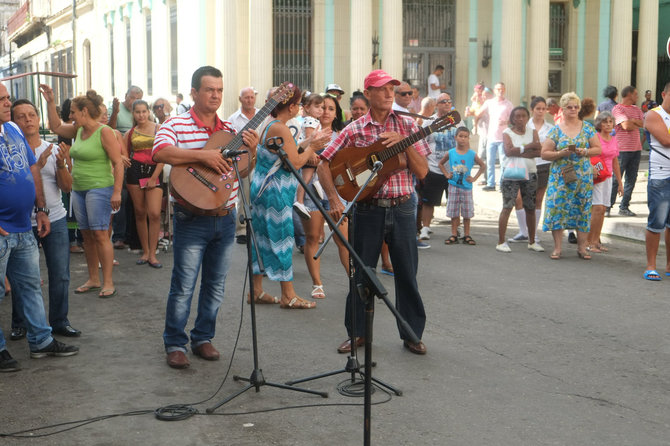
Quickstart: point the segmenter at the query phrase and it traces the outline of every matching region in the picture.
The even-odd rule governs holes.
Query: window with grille
[[[550,5],[550,46],[549,51],[550,59],[555,60],[565,60],[566,56],[565,52],[567,39],[567,19],[565,3],[558,3],[552,2]]]
[[[290,81],[302,89],[312,90],[312,63],[311,59],[312,43],[312,16],[313,12],[311,0],[273,0],[273,31],[274,36],[273,61],[273,84],[277,85],[285,81]]]
[[[404,46],[439,48],[453,48],[455,44],[455,15],[456,9],[454,0],[403,0],[403,10]]]

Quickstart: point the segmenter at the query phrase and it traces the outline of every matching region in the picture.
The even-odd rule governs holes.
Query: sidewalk
[[[624,217],[618,215],[619,198],[612,209],[610,218],[605,218],[602,231],[603,235],[619,237],[644,242],[648,215],[647,200],[647,183],[649,152],[643,151],[636,183],[629,209],[638,215],[634,217]],[[482,186],[475,185],[473,189],[474,202],[476,207],[487,212],[499,213],[502,205],[502,198],[499,191],[493,192],[486,192],[482,190]],[[516,218],[513,212],[510,221],[510,226],[516,225]],[[496,166],[496,182],[500,177],[500,167]],[[483,175],[478,179],[478,183],[485,176]]]

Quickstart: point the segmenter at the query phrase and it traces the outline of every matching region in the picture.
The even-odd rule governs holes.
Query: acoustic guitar
[[[170,187],[172,194],[194,208],[205,211],[219,209],[225,205],[231,195],[236,177],[235,173],[218,174],[215,170],[201,163],[187,163],[185,164],[173,165],[170,174]],[[245,126],[240,132],[235,135],[223,130],[213,133],[202,150],[219,150],[223,154],[225,150],[239,150],[243,145],[242,134],[245,130],[256,129],[280,102],[284,103],[293,96],[293,84],[287,82],[280,85],[268,101]],[[244,176],[248,173],[249,157],[246,153],[245,156],[237,156],[239,173]]]
[[[353,200],[373,170],[374,163],[378,161],[383,162],[383,167],[378,171],[356,201],[363,201],[372,197],[392,174],[407,167],[407,160],[404,151],[413,144],[429,135],[455,126],[461,120],[458,111],[453,111],[436,120],[431,124],[408,136],[390,147],[386,147],[379,141],[367,147],[348,147],[338,150],[330,163],[330,169],[335,187],[339,195],[347,201]]]

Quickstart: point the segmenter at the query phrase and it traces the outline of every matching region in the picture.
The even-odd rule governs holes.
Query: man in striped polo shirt
[[[216,317],[224,296],[225,279],[230,263],[235,232],[235,206],[238,184],[236,179],[229,199],[224,207],[213,211],[198,212],[177,198],[174,204],[174,236],[173,243],[174,263],[170,290],[167,303],[165,328],[163,336],[169,366],[175,368],[187,368],[190,364],[186,354],[189,337],[185,332],[196,282],[201,264],[202,274],[197,316],[194,327],[190,332],[191,347],[194,354],[206,360],[219,360],[219,352],[212,346],[211,341],[215,334]],[[220,120],[216,113],[222,103],[223,83],[221,71],[211,66],[197,68],[192,77],[191,93],[194,103],[190,110],[164,122],[154,139],[153,160],[160,163],[181,164],[194,162],[203,164],[222,174],[232,172],[232,165],[216,150],[202,150],[212,133],[223,130],[235,134],[234,130],[230,123]],[[253,159],[259,138],[255,131],[246,131],[243,135],[243,140]]]
[[[640,133],[643,123],[644,116],[640,108],[636,105],[638,98],[638,93],[636,87],[628,86],[621,91],[622,101],[613,107],[612,112],[615,122],[616,139],[619,150],[619,161],[621,173],[625,180],[624,185],[624,192],[619,207],[619,215],[626,216],[636,216],[629,208],[630,202],[637,178],[641,156],[642,147]],[[614,178],[612,183],[611,208],[615,203],[618,190],[618,183]]]

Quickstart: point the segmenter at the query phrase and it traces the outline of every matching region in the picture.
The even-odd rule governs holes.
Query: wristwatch
[[[42,212],[49,216],[50,210],[48,208],[36,207],[35,208],[35,213]]]

